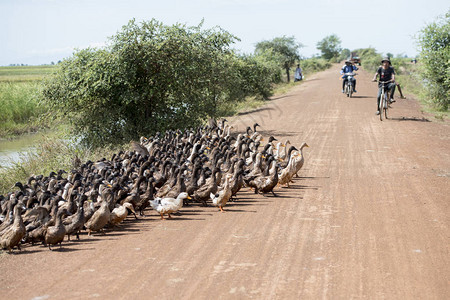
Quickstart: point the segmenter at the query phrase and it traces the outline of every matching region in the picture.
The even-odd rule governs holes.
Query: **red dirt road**
[[[145,217],[138,221],[129,218],[118,230],[91,237],[82,234],[80,242],[64,243],[61,250],[50,251],[42,246],[28,246],[21,253],[10,255],[4,252],[0,254],[0,298],[5,299],[137,299],[448,299],[450,294],[449,281],[450,130],[448,121],[436,122],[431,116],[422,114],[416,100],[397,100],[390,112],[392,119],[381,122],[376,115],[376,84],[370,82],[372,75],[360,70],[355,98],[349,99],[340,93],[339,65],[329,70],[316,74],[284,96],[277,97],[265,107],[229,121],[240,131],[258,121],[263,133],[298,146],[304,141],[311,147],[304,149],[305,164],[291,188],[277,188],[278,197],[253,195],[248,190],[241,191],[239,200],[226,206],[226,213],[221,213],[215,208],[194,206],[181,209],[181,215],[162,222],[154,211],[148,210]]]

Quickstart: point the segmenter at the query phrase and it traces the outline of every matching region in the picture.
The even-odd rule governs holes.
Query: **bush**
[[[381,54],[377,53],[375,49],[376,48],[363,48],[361,49],[357,49],[353,51],[357,53],[361,60],[361,66],[366,70],[371,73],[374,73],[381,64],[382,57]]]
[[[450,98],[450,11],[444,16],[439,18],[437,21],[430,24],[420,31],[418,38],[418,42],[421,48],[419,60],[423,66],[422,77],[428,92],[427,94],[437,109],[444,111],[448,110]]]
[[[309,59],[303,60],[301,63],[303,74],[309,74],[327,69],[327,68],[331,67],[331,63],[327,60],[322,58],[311,58]]]
[[[103,49],[86,49],[78,51],[70,58],[59,64],[59,68],[55,76],[45,82],[42,95],[42,100],[56,110],[68,116],[76,132],[85,144],[96,146],[111,145],[125,142],[160,131],[197,126],[209,117],[220,117],[220,107],[241,100],[250,95],[261,95],[266,98],[270,93],[270,81],[259,81],[257,76],[272,77],[270,65],[260,64],[261,58],[237,56],[229,46],[238,38],[219,28],[203,30],[200,25],[196,27],[188,27],[181,25],[166,26],[155,20],[138,24],[132,19],[121,31],[111,38],[109,46]]]

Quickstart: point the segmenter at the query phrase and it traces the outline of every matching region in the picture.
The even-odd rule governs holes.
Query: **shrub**
[[[438,20],[428,25],[420,31],[417,38],[421,49],[419,60],[423,66],[422,77],[428,92],[428,96],[438,109],[444,111],[448,110],[450,98],[450,10],[445,16],[438,18]]]
[[[271,79],[271,66],[260,65],[261,58],[246,57],[242,58],[236,55],[230,46],[237,38],[218,27],[204,31],[201,26],[189,27],[178,24],[168,27],[153,19],[139,24],[132,20],[110,39],[110,44],[103,49],[86,49],[77,51],[73,56],[60,63],[56,75],[45,81],[41,100],[56,110],[66,115],[72,123],[74,130],[82,139],[85,144],[96,146],[110,145],[136,139],[143,135],[150,135],[158,131],[196,126],[209,117],[220,118],[220,107],[243,99],[249,95],[261,95],[266,98],[270,93],[270,81],[258,81],[256,76],[261,73]]]

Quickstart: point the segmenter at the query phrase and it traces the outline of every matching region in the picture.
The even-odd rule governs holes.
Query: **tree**
[[[420,54],[420,60],[423,65],[423,69],[422,76],[431,99],[438,109],[446,111],[448,109],[450,98],[450,9],[444,16],[440,17],[434,22],[428,25],[420,31],[417,37],[418,43],[421,49]]]
[[[293,36],[289,37],[283,36],[281,37],[277,37],[271,40],[266,41],[258,42],[255,47],[255,52],[258,56],[267,51],[271,51],[273,55],[273,59],[278,62],[281,67],[286,71],[287,81],[290,82],[290,68],[294,65],[296,61],[300,60],[300,56],[298,51],[303,45],[296,42]]]
[[[341,52],[341,41],[337,35],[333,34],[326,37],[317,43],[317,49],[321,51],[323,59],[324,58],[330,60],[333,58],[338,57],[340,52]]]
[[[351,55],[351,51],[349,49],[345,48],[346,49],[342,49],[340,54],[339,57],[339,61],[346,60],[344,59],[349,59]]]
[[[246,61],[236,55],[230,46],[237,38],[219,27],[203,30],[201,24],[192,28],[179,24],[167,26],[153,19],[139,24],[132,20],[115,35],[111,37],[107,47],[100,49],[89,48],[76,51],[73,56],[64,60],[58,65],[55,75],[44,81],[41,98],[43,102],[63,114],[73,125],[74,132],[81,137],[86,144],[96,146],[121,143],[169,129],[181,129],[198,125],[204,120],[210,117],[216,118],[220,116],[220,108],[234,101],[243,100],[247,95],[267,94],[270,89],[270,84],[263,82],[257,82],[244,76],[249,69],[264,72],[267,68],[257,62],[253,64],[251,59]]]

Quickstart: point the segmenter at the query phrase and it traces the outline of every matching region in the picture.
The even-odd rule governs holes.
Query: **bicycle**
[[[381,92],[379,104],[379,108],[378,106],[379,111],[380,121],[384,120],[383,119],[383,115],[384,113],[385,119],[388,119],[388,110],[390,102],[390,92],[388,89],[388,84],[391,82],[389,81],[386,82],[378,81],[379,84],[381,84]]]
[[[346,73],[342,74],[347,76],[347,81],[345,85],[344,92],[347,96],[347,97],[352,98],[352,95],[354,88],[353,86],[354,78],[352,78],[358,74],[352,72],[350,73]]]

